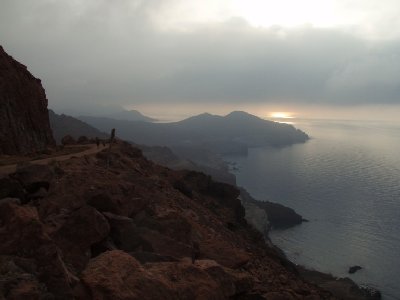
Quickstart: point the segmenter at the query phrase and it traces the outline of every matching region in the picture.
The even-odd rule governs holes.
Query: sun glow
[[[272,118],[281,119],[289,119],[293,118],[292,114],[288,112],[273,112],[268,115]]]

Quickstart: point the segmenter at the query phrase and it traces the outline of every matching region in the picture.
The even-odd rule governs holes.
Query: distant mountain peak
[[[248,115],[253,116],[247,112],[243,111],[234,111],[230,112],[230,113],[226,115],[226,117],[235,116],[250,116]]]
[[[143,115],[142,113],[137,110],[121,110],[121,111],[106,115],[105,117],[106,117],[118,120],[133,121],[137,121],[152,122],[157,121],[156,119]]]
[[[220,116],[211,114],[207,112],[194,116],[190,117],[181,121],[182,122],[186,123],[191,122],[204,122],[210,120],[218,119],[223,118]]]
[[[225,118],[232,119],[240,119],[242,120],[251,119],[264,120],[257,116],[256,116],[244,111],[232,111],[232,112],[226,115]]]

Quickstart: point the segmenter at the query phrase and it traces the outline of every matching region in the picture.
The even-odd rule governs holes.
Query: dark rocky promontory
[[[293,209],[280,204],[268,201],[260,201],[253,198],[245,189],[241,188],[241,195],[242,203],[250,203],[265,211],[267,215],[268,219],[269,227],[276,229],[284,229],[289,228],[307,221],[307,220],[293,210]]]

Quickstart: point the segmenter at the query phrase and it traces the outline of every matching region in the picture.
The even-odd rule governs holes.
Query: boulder
[[[104,216],[92,207],[86,205],[67,215],[63,224],[58,225],[58,230],[52,233],[52,236],[57,245],[62,251],[65,262],[73,266],[77,270],[82,270],[85,266],[91,257],[91,246],[105,239],[109,233],[110,227]]]
[[[51,166],[45,165],[28,164],[28,165],[17,166],[17,170],[13,177],[19,181],[26,190],[30,193],[35,193],[41,188],[48,190],[50,185],[50,182],[54,179],[55,175],[54,169]]]
[[[19,276],[17,288],[14,290],[16,297],[11,299],[34,299],[37,291],[35,283],[38,280],[44,284],[44,288],[51,293],[64,297],[61,299],[68,299],[68,295],[71,293],[70,286],[73,280],[61,259],[59,250],[51,240],[39,218],[36,208],[27,205],[23,206],[17,205],[11,202],[8,202],[1,205],[0,210],[0,249],[0,255],[19,256],[14,259],[26,261],[22,264],[28,269],[23,273],[30,273],[29,280],[25,282]],[[21,295],[30,295],[25,298],[17,298]]]
[[[145,299],[153,300],[164,299],[177,299],[176,295],[165,285],[163,281],[150,275],[140,264],[137,260],[123,251],[115,250],[106,252],[91,260],[86,268],[82,273],[82,282],[88,287],[92,299],[109,299],[122,300]]]
[[[152,252],[153,248],[150,243],[146,241],[146,237],[143,237],[142,230],[136,226],[132,219],[127,217],[117,215],[110,213],[105,212],[104,215],[107,219],[110,225],[110,235],[113,241],[118,248],[125,251],[129,252],[134,251],[138,249],[148,252]]]
[[[0,242],[0,254],[8,254],[12,255],[19,254],[23,256],[30,255],[40,247],[50,241],[49,237],[45,233],[42,224],[39,219],[38,213],[35,207],[25,206],[21,206],[15,203],[15,201],[6,201],[0,207]]]
[[[0,207],[5,204],[11,203],[12,204],[20,205],[21,203],[20,199],[16,198],[2,198],[4,199],[0,199]]]
[[[24,200],[25,196],[25,191],[23,185],[15,179],[8,177],[2,177],[4,178],[0,178],[0,199],[8,197],[22,199],[20,200]]]

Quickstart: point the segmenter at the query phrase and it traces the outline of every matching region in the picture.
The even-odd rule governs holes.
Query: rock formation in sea
[[[27,67],[18,62],[8,55],[0,45],[0,154],[26,154],[44,150],[49,146],[53,146],[55,144],[50,127],[47,105],[48,103],[45,92],[40,80],[34,77],[27,69]]]

